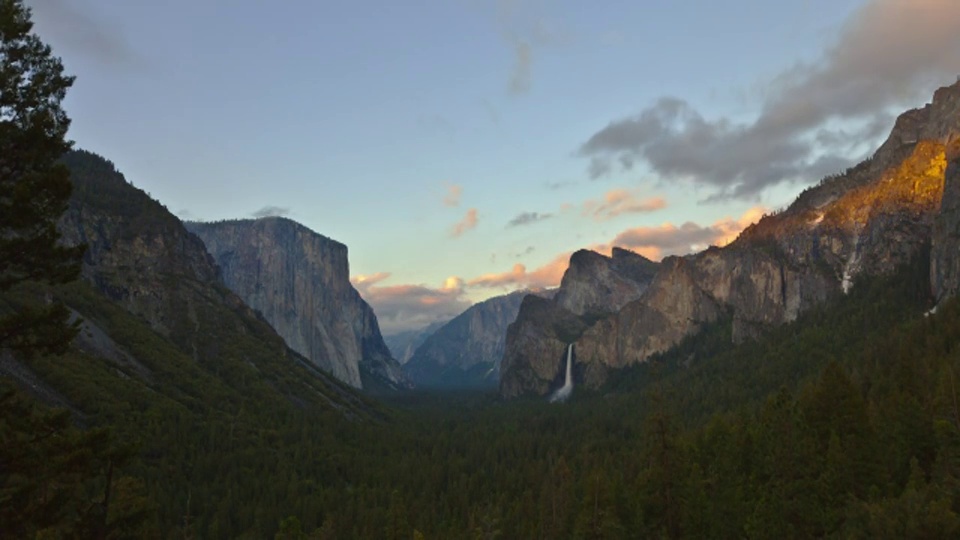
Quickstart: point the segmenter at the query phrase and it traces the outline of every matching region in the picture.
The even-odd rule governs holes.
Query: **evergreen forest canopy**
[[[60,247],[55,225],[73,189],[89,210],[127,221],[127,233],[170,230],[178,225],[160,205],[82,152],[67,153],[66,116],[58,106],[72,80],[30,29],[29,14],[20,0],[0,0],[0,150],[0,504],[0,538],[799,538],[943,538],[960,536],[960,398],[956,382],[960,359],[960,301],[948,301],[929,317],[929,256],[921,256],[892,276],[863,278],[850,290],[752,343],[732,345],[730,320],[723,320],[647,363],[626,370],[597,392],[575,390],[573,401],[557,406],[541,400],[501,401],[491,394],[399,394],[383,402],[373,401],[310,369],[263,322],[247,314],[222,287],[186,282],[170,296],[199,311],[182,310],[165,337],[86,281],[75,281],[83,248]],[[93,175],[115,180],[107,189],[89,190]],[[189,333],[199,319],[211,325],[198,342]],[[69,320],[72,309],[86,320]]]
[[[674,538],[869,537],[950,537],[960,532],[960,417],[956,384],[960,305],[954,300],[927,318],[926,264],[919,262],[895,276],[861,281],[853,290],[754,343],[730,345],[728,321],[723,321],[655,360],[622,374],[617,383],[594,393],[580,391],[564,406],[533,400],[503,403],[491,394],[409,394],[379,406],[371,402],[351,416],[318,406],[296,407],[288,401],[242,395],[229,383],[203,377],[176,364],[164,370],[165,355],[178,356],[148,329],[79,283],[57,290],[67,304],[84,306],[134,346],[133,355],[157,358],[150,365],[164,381],[155,391],[134,378],[118,378],[112,363],[72,349],[62,357],[38,356],[27,363],[43,380],[52,381],[77,410],[54,412],[8,390],[3,400],[5,454],[2,461],[30,475],[4,475],[3,494],[18,493],[17,505],[4,505],[2,528],[27,538],[42,530],[83,535],[84,517],[112,485],[105,537],[146,537],[415,538],[621,538],[659,536]],[[185,396],[174,388],[198,389]]]

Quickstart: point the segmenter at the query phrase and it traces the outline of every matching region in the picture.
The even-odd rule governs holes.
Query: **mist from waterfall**
[[[566,401],[572,393],[573,386],[572,375],[572,356],[573,344],[568,344],[566,366],[566,372],[564,385],[553,393],[549,400],[552,403]]]

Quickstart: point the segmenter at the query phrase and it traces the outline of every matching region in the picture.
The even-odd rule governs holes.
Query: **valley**
[[[440,113],[399,120],[431,134],[429,160],[410,150],[424,140],[389,133],[395,112],[378,117],[375,130],[349,123],[365,114],[350,99],[382,89],[343,67],[323,83],[345,93],[338,99],[270,103],[285,129],[274,131],[248,95],[231,136],[178,152],[178,164],[162,157],[190,131],[214,127],[199,106],[168,110],[167,138],[143,155],[149,137],[131,127],[123,142],[94,134],[84,106],[101,87],[78,85],[32,28],[35,15],[61,40],[66,19],[102,40],[74,41],[70,52],[110,42],[95,22],[53,3],[0,0],[0,538],[549,539],[576,538],[954,538],[960,536],[960,81],[925,89],[926,104],[894,111],[916,88],[941,79],[956,56],[937,56],[960,30],[960,9],[928,0],[929,51],[903,47],[894,58],[861,58],[879,45],[865,28],[881,30],[906,7],[888,0],[862,0],[818,65],[800,63],[768,84],[754,120],[707,119],[683,99],[662,97],[649,109],[605,125],[567,158],[589,161],[585,181],[553,179],[525,199],[512,171],[533,176],[536,144],[569,134],[523,115],[551,100],[530,89],[532,68],[551,69],[550,49],[583,45],[540,20],[530,38],[513,27],[499,29],[519,60],[508,86],[513,105],[479,99],[497,142],[485,152],[462,143],[482,141],[483,128],[449,123]],[[483,164],[427,202],[409,175],[463,160],[462,152],[496,163],[502,181]],[[231,186],[158,176],[169,170],[202,171],[230,148]],[[674,211],[744,208],[741,217],[679,221]],[[237,201],[262,203],[262,185],[295,200],[244,214]],[[357,130],[390,141],[351,153],[337,145]],[[523,2],[504,2],[494,18],[514,24]],[[189,184],[195,211],[166,207]],[[187,86],[165,92],[171,100],[215,92]],[[78,144],[68,139],[67,103],[81,126]],[[241,145],[245,122],[257,119],[257,144]],[[320,134],[299,147],[294,130],[305,125]],[[347,53],[330,46],[293,64]],[[536,126],[535,137],[511,139],[518,124]],[[440,48],[425,30],[418,54]],[[243,55],[289,45],[268,39]],[[771,209],[764,205],[788,189],[790,203]],[[375,55],[356,65],[393,67]],[[86,148],[99,139],[116,158]],[[143,61],[138,77],[163,72]],[[317,35],[284,27],[283,37]],[[387,169],[398,181],[372,181]],[[627,187],[597,187],[613,177]],[[517,260],[507,273],[487,270]],[[592,193],[574,205],[570,193]],[[183,59],[178,78],[194,69]],[[926,60],[930,71],[906,69]],[[297,172],[298,159],[315,168]]]

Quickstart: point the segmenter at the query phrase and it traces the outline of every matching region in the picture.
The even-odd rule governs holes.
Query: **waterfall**
[[[550,398],[550,402],[562,402],[569,398],[572,392],[573,387],[572,374],[572,357],[573,345],[572,343],[568,345],[567,353],[565,381],[562,387],[556,390]]]

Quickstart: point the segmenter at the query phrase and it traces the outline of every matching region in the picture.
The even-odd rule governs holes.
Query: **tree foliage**
[[[67,247],[61,244],[56,223],[67,207],[71,189],[68,170],[56,161],[71,147],[65,137],[70,122],[61,104],[74,78],[64,75],[61,62],[32,30],[29,9],[19,0],[0,0],[0,294],[26,281],[62,283],[75,279],[79,272],[83,247]],[[0,348],[12,348],[24,355],[39,351],[62,352],[76,332],[76,326],[68,324],[68,311],[61,305],[55,303],[4,315],[0,320]]]

